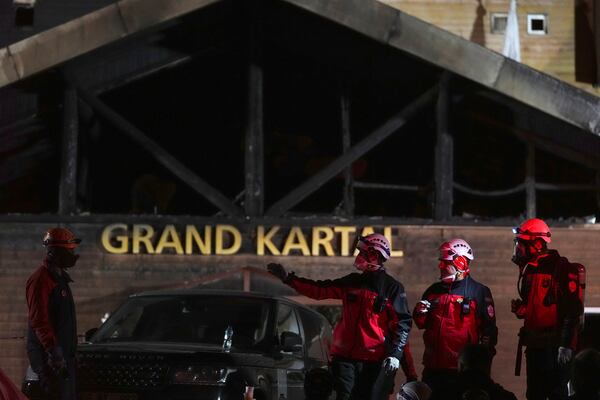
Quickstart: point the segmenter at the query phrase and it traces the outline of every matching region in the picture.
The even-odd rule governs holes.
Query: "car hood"
[[[247,365],[258,366],[272,366],[274,362],[273,356],[258,352],[248,351],[240,351],[232,348],[230,352],[225,352],[221,346],[213,346],[204,344],[184,343],[144,342],[120,342],[116,343],[89,343],[78,345],[78,351],[79,355],[84,357],[93,355],[102,354],[108,357],[126,354],[134,354],[141,357],[144,355],[150,356],[154,356],[159,359],[183,359],[204,362],[218,362],[241,366]]]

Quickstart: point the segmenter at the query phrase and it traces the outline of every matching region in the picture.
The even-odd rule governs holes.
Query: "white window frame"
[[[527,17],[527,31],[528,35],[543,36],[548,34],[548,18],[547,14],[542,14],[536,13],[538,14],[528,14]],[[544,23],[544,29],[542,30],[533,30],[532,27],[532,22],[535,18],[535,20],[541,19]]]
[[[507,23],[508,15],[507,13],[497,12],[493,12],[495,13],[491,13],[490,26],[490,30],[492,34],[505,34],[506,30],[506,24],[504,30],[500,31],[499,30],[495,30],[495,23],[496,19],[505,18]]]

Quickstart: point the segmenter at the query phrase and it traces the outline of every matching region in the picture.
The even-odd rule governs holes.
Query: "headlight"
[[[224,385],[229,371],[227,368],[218,368],[207,366],[187,366],[189,367],[176,369],[172,376],[172,382],[175,384],[198,385],[216,385],[214,386]]]

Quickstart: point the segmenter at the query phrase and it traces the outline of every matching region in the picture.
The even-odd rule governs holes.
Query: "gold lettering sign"
[[[132,224],[116,223],[106,226],[102,231],[100,241],[102,248],[110,254],[131,254],[224,255],[234,255],[240,253],[242,246],[242,234],[239,228],[232,225],[221,225],[197,227],[193,225],[187,225],[180,231],[175,225],[169,224],[161,228],[145,224]],[[352,245],[356,239],[357,232],[364,236],[376,231],[375,227],[367,226],[359,230],[352,226],[315,226],[308,228],[293,226],[286,230],[279,226],[266,227],[260,224],[256,229],[255,254],[259,256],[271,255],[276,256],[298,255],[307,256],[340,256],[345,257],[352,256]],[[403,257],[403,252],[394,248],[394,239],[393,226],[384,226],[382,232],[392,245],[391,257]],[[247,244],[244,252],[252,251]]]

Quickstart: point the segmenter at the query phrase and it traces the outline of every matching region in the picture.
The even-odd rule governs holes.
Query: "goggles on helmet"
[[[538,236],[551,237],[551,232],[532,232],[528,230],[523,230],[519,227],[515,227],[511,229],[513,233],[516,234],[531,236]]]

